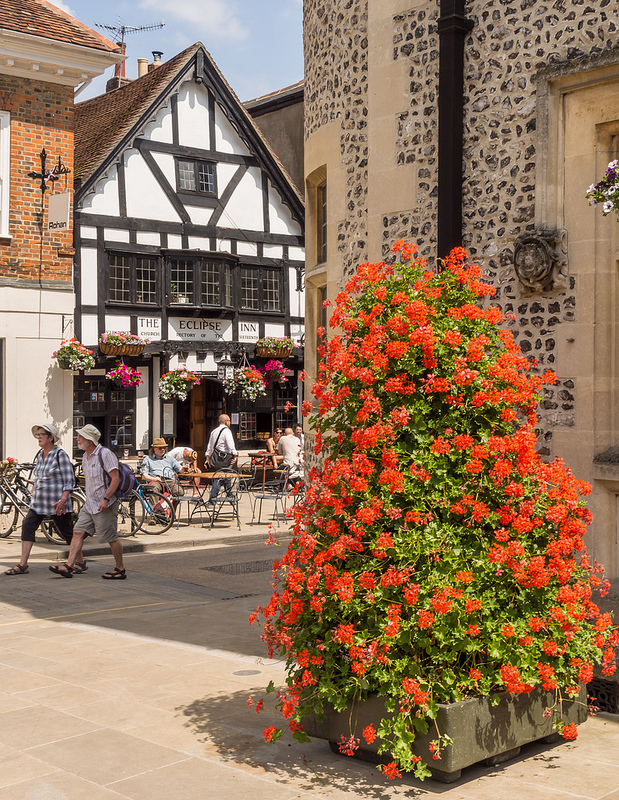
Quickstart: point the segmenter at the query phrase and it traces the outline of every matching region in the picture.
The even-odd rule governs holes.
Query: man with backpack
[[[108,449],[99,444],[101,433],[95,426],[88,424],[77,431],[77,445],[83,451],[82,468],[86,483],[85,490],[86,500],[75,523],[68,559],[65,564],[50,566],[49,570],[64,578],[71,578],[76,571],[75,564],[83,561],[82,548],[85,537],[96,535],[99,542],[109,544],[115,561],[115,568],[101,576],[108,580],[121,580],[127,578],[123,562],[123,550],[117,531],[117,517],[118,507],[116,494],[121,480],[120,467],[117,457]]]

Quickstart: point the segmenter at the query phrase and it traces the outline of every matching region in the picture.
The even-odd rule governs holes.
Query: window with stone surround
[[[10,112],[6,111],[0,111],[0,238],[10,238],[9,221],[10,191]]]
[[[317,263],[325,263],[327,260],[327,184],[326,180],[316,187],[316,223],[317,245]]]

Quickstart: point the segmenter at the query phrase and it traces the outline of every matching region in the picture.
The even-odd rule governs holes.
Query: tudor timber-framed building
[[[302,200],[282,165],[200,42],[129,84],[76,106],[76,163],[75,238],[76,334],[87,346],[94,346],[104,331],[129,331],[152,340],[142,357],[130,362],[141,370],[145,382],[136,389],[113,388],[104,373],[115,361],[100,357],[96,370],[75,378],[74,424],[92,422],[102,429],[105,443],[123,454],[146,450],[154,436],[163,435],[195,448],[202,458],[210,431],[223,408],[233,416],[233,429],[240,444],[254,447],[274,426],[293,423],[301,389],[297,374],[302,368],[303,323],[304,213]],[[288,383],[269,387],[269,394],[253,403],[225,397],[216,373],[224,353],[238,361],[245,356],[255,361],[254,344],[262,336],[291,336],[297,347],[288,363]],[[161,374],[182,365],[204,377],[185,403],[177,402],[174,412],[159,400],[157,386]]]

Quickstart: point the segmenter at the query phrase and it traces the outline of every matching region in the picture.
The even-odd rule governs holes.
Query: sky
[[[152,61],[152,50],[163,51],[162,61],[166,61],[197,41],[202,42],[241,101],[247,101],[296,83],[303,78],[302,0],[106,0],[50,0],[56,5],[84,23],[115,41],[115,34],[94,23],[116,27],[120,24],[134,27],[149,26],[165,21],[165,29],[133,32],[126,35],[126,76],[137,78],[137,58],[144,57]],[[105,92],[106,80],[113,75],[113,69],[108,69],[103,77],[96,79],[78,95],[77,100],[81,101]]]

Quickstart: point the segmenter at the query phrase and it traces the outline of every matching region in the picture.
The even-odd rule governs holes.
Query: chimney
[[[123,61],[118,63],[115,65],[114,78],[125,78],[125,58]],[[122,42],[118,42],[116,43],[122,54],[124,57],[126,54],[126,43]]]
[[[150,72],[160,66],[161,66],[161,56],[163,55],[163,51],[152,51],[153,58],[153,62],[148,65],[148,72]]]
[[[138,78],[142,77],[148,73],[148,58],[137,58],[138,70]]]

